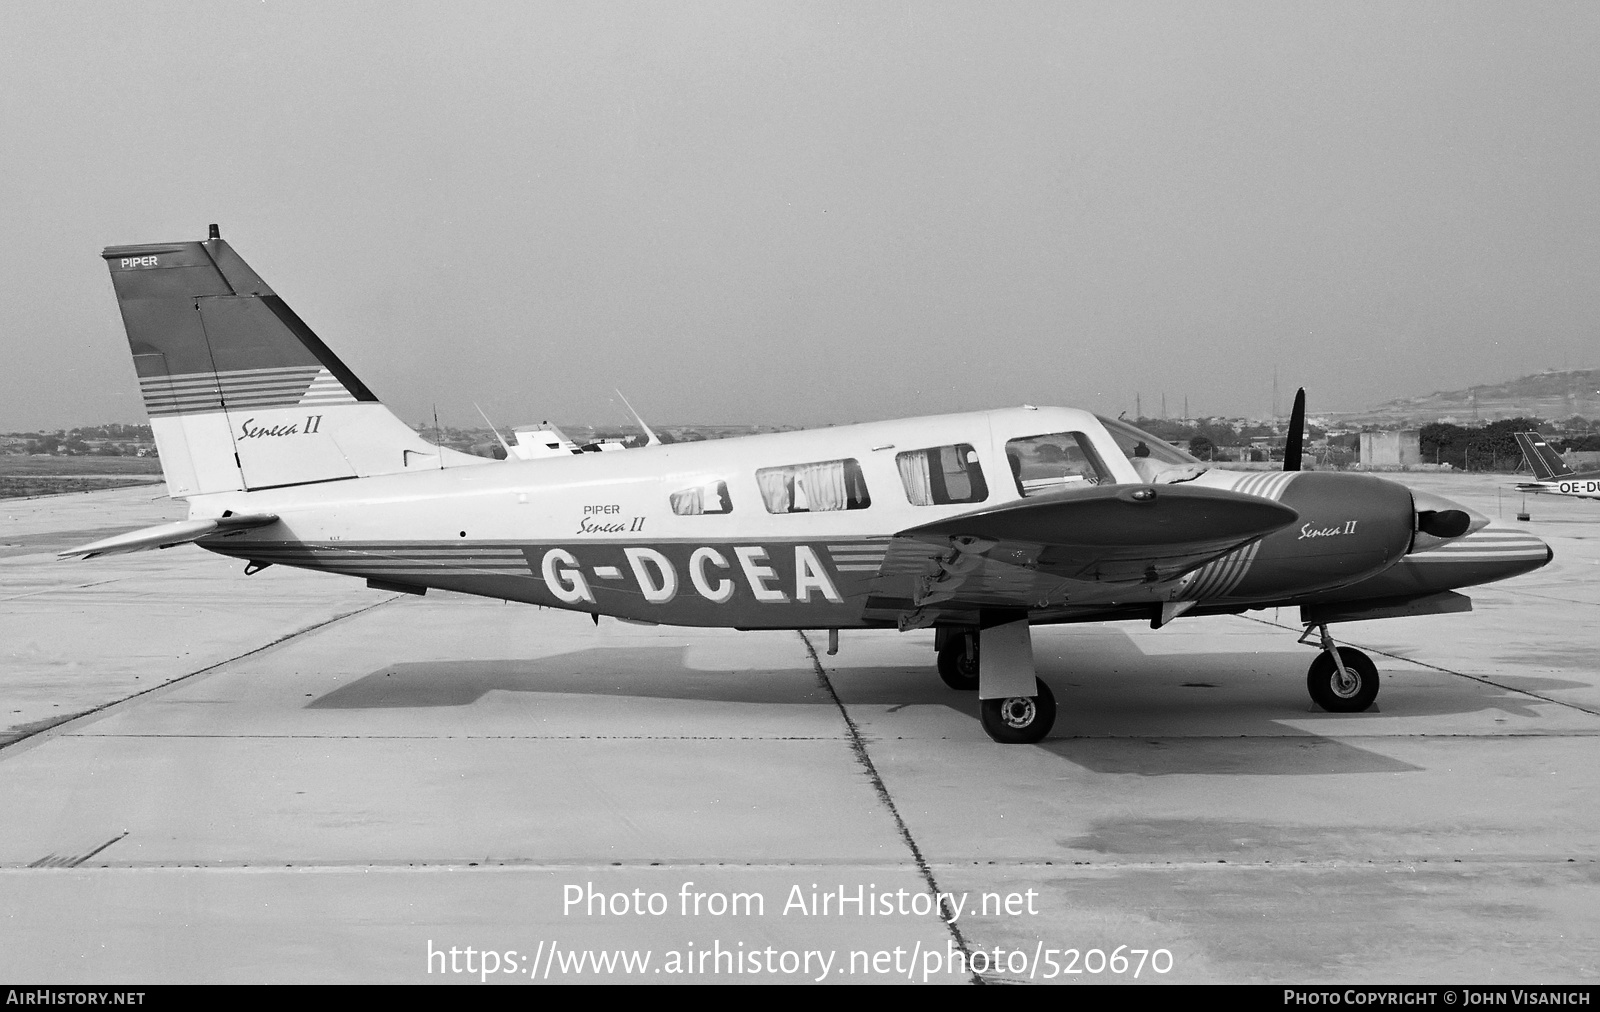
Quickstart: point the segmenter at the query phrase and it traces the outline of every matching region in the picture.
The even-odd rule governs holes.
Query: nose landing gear
[[[1310,665],[1307,676],[1308,691],[1313,701],[1325,711],[1339,713],[1363,712],[1371,706],[1378,694],[1380,681],[1376,666],[1366,654],[1356,648],[1335,646],[1325,623],[1313,626],[1308,625],[1300,638],[1299,643],[1319,646],[1322,651]],[[1316,643],[1312,641],[1313,629],[1319,634]]]

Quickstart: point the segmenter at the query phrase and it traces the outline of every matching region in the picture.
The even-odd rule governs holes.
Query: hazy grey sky
[[[624,421],[609,391],[619,386],[649,420],[816,423],[1031,403],[1156,410],[1251,414],[1269,412],[1274,365],[1285,389],[1309,385],[1314,412],[1498,379],[1541,368],[1600,364],[1600,3],[1440,3],[294,3],[265,2],[0,4],[0,349],[0,431],[145,418],[100,248],[203,237],[210,221],[364,380],[405,418],[474,424],[476,400],[503,426],[540,420]]]

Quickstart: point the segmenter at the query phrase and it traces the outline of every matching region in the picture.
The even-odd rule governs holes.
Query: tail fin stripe
[[[151,376],[142,377],[140,381],[143,386],[164,383],[185,383],[212,382],[212,376],[220,377],[227,381],[246,381],[256,379],[268,380],[276,378],[294,378],[315,377],[322,372],[321,367],[316,365],[264,369],[230,370],[214,373],[209,371],[197,373]]]
[[[264,380],[233,382],[220,384],[220,388],[225,395],[233,394],[244,395],[266,392],[279,392],[292,390],[298,393],[309,390],[311,383],[307,377],[290,377]],[[184,385],[174,384],[151,384],[145,391],[152,393],[159,393],[165,385],[171,392],[182,395],[201,392],[208,389],[214,393],[219,389],[219,384],[212,382],[204,384],[194,383]]]
[[[224,403],[231,408],[291,407],[305,405],[349,404],[357,401],[340,382],[320,366],[236,371],[216,374],[194,374],[172,377],[147,377],[141,380],[141,390],[150,413],[172,414],[222,410]]]
[[[210,412],[221,412],[223,408],[220,398],[213,393],[208,400],[198,397],[180,400],[176,398],[157,399],[147,396],[145,400],[147,413],[152,417],[182,414],[192,414]]]
[[[230,393],[244,393],[293,389],[298,390],[309,390],[310,382],[304,377],[291,377],[245,383],[225,384],[221,386],[223,390]],[[179,395],[185,395],[207,391],[216,393],[220,385],[209,380],[204,382],[170,383],[157,383],[143,384],[141,388],[143,393],[152,394],[167,392]]]

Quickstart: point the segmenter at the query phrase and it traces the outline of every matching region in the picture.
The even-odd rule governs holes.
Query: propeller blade
[[[1305,391],[1302,386],[1297,391],[1293,405],[1285,447],[1283,471],[1300,471],[1305,431],[1306,397]]]

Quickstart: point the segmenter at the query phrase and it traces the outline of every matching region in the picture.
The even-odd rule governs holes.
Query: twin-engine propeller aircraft
[[[1515,433],[1516,439],[1536,479],[1531,482],[1517,482],[1516,489],[1522,492],[1545,493],[1600,500],[1600,471],[1577,472],[1564,461],[1538,432]]]
[[[189,543],[248,562],[247,575],[277,563],[364,578],[371,588],[420,594],[436,588],[646,622],[753,629],[829,629],[863,628],[934,629],[938,672],[954,690],[977,690],[984,728],[997,742],[1035,743],[1051,730],[1056,703],[1033,667],[1031,626],[1135,618],[1161,628],[1177,618],[1299,605],[1305,641],[1321,648],[1307,675],[1311,697],[1327,711],[1361,712],[1375,700],[1379,678],[1371,659],[1328,636],[1333,621],[1470,611],[1470,600],[1453,589],[1525,573],[1550,561],[1547,545],[1521,532],[1482,530],[1488,519],[1450,501],[1367,475],[1299,471],[1302,396],[1283,473],[1217,471],[1129,424],[1079,410],[1029,406],[599,453],[562,453],[496,462],[428,444],[393,415],[211,228],[210,240],[105,249],[170,494],[189,500],[190,519],[101,541],[61,554],[88,557]]]

